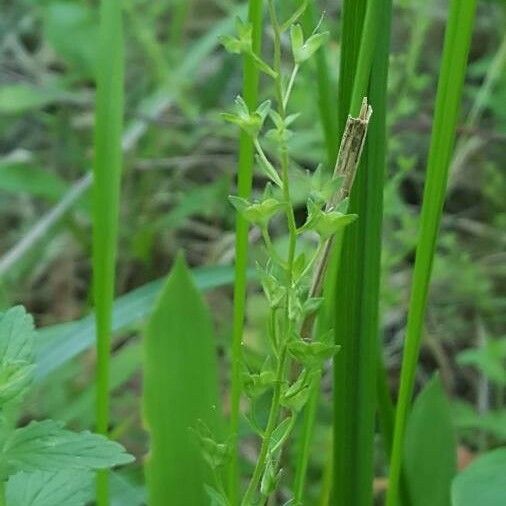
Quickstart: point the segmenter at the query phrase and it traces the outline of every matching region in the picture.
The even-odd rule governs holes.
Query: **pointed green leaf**
[[[409,418],[406,434],[404,458],[404,465],[407,483],[412,506],[447,506],[450,502],[450,487],[456,468],[456,440],[452,423],[450,406],[444,392],[439,378],[435,376],[425,387],[416,400]]]
[[[151,448],[146,467],[150,506],[163,506],[170,504],[174,506],[201,505],[209,504],[204,487],[209,472],[198,444],[197,437],[192,429],[201,421],[219,438],[219,417],[217,408],[219,404],[216,357],[212,321],[183,258],[179,256],[161,294],[145,333],[144,394],[144,410],[147,428],[150,434]]]
[[[290,415],[281,422],[273,431],[269,445],[268,454],[274,454],[282,446],[289,436],[294,426],[295,422],[295,416]]]

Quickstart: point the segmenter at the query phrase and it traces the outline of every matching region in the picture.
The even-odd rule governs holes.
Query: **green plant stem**
[[[264,471],[270,443],[273,433],[277,425],[281,409],[280,403],[283,380],[286,374],[287,356],[287,343],[284,343],[281,348],[276,374],[276,381],[271,402],[268,421],[264,434],[260,451],[252,476],[244,496],[242,503],[245,506],[252,504],[252,499],[257,489]]]
[[[280,155],[281,177],[283,184],[283,195],[286,205],[286,214],[289,237],[288,255],[286,265],[287,280],[286,285],[287,294],[281,327],[282,331],[282,339],[276,371],[276,379],[272,397],[267,425],[263,436],[259,455],[250,481],[244,496],[242,504],[246,506],[250,504],[259,484],[266,465],[266,461],[273,432],[277,426],[281,410],[280,402],[282,390],[289,365],[289,359],[287,351],[288,341],[292,332],[292,322],[289,316],[289,294],[293,287],[293,271],[296,247],[296,225],[290,192],[289,175],[289,156],[286,142],[280,142]],[[274,60],[273,67],[276,73],[275,84],[278,114],[284,119],[286,115],[281,68],[281,32],[276,14],[273,0],[269,0],[268,4],[270,17],[274,32]]]
[[[6,498],[5,493],[5,482],[2,480],[0,480],[0,506],[7,506]]]
[[[100,17],[100,46],[97,76],[93,211],[93,283],[96,312],[97,346],[97,393],[96,416],[97,433],[107,434],[109,422],[109,372],[111,325],[115,278],[115,267],[117,248],[119,201],[122,157],[121,142],[123,119],[123,77],[124,73],[121,1],[117,0],[103,0],[101,4]],[[109,505],[108,476],[107,471],[100,471],[97,476],[97,505],[104,506]]]
[[[399,483],[401,472],[405,430],[414,384],[433,260],[435,252],[437,235],[441,218],[451,156],[454,143],[459,108],[476,8],[476,0],[451,0],[436,98],[435,115],[427,166],[427,173],[422,206],[420,230],[418,239],[409,310],[396,416],[387,501],[387,506],[395,506],[399,504]]]
[[[297,450],[297,463],[293,487],[295,504],[303,504],[307,468],[309,463],[311,443],[320,393],[321,373],[319,372],[312,380],[309,387],[311,391],[307,406],[305,406],[303,424],[301,430],[301,436],[299,439],[299,446]]]
[[[239,467],[238,434],[240,410],[240,401],[242,389],[241,370],[242,355],[241,344],[243,336],[247,278],[248,244],[248,222],[238,213],[236,219],[236,238],[235,249],[236,253],[234,291],[233,327],[231,351],[232,372],[231,377],[231,399],[230,432],[232,453],[229,471],[229,481],[228,485],[229,499],[232,505],[238,504],[239,490]],[[245,198],[250,198],[253,172],[254,148],[252,140],[244,131],[240,135],[238,181],[238,196]],[[245,54],[243,62],[243,98],[250,109],[255,109],[258,97],[259,72],[251,56]],[[249,0],[248,20],[252,25],[252,48],[258,55],[261,48],[262,20],[263,4],[262,0]]]
[[[299,64],[295,64],[291,74],[287,88],[286,93],[283,100],[283,108],[286,110],[287,105],[292,91],[295,80],[295,79],[300,68]]]

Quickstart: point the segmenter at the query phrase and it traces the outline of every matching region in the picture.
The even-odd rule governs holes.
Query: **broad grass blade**
[[[217,368],[213,328],[211,318],[183,258],[179,256],[161,293],[159,300],[147,326],[144,343],[144,395],[143,402],[145,419],[150,438],[150,452],[146,465],[146,474],[150,506],[181,506],[210,504],[203,486],[208,482],[209,474],[198,444],[198,436],[192,431],[202,422],[219,437],[220,424]]]
[[[414,403],[407,425],[404,453],[404,470],[411,506],[448,506],[450,502],[450,490],[453,477],[456,471],[456,437],[452,423],[451,410],[439,377],[436,376],[427,384]]]

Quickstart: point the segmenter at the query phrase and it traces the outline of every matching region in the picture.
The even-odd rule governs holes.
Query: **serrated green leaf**
[[[456,440],[452,423],[449,403],[443,390],[439,377],[435,377],[427,384],[414,403],[408,422],[406,434],[404,457],[404,466],[409,495],[412,506],[447,506],[450,502],[450,487],[456,468]]]
[[[28,473],[24,472],[17,473],[8,480],[6,487],[7,506],[83,506],[89,503],[93,495],[93,474],[84,470],[75,471],[63,470],[56,472],[44,472],[40,471]]]
[[[78,433],[64,429],[61,424],[51,420],[47,420],[40,422],[32,422],[25,427],[17,429],[7,438],[0,454],[0,462],[12,472],[19,471],[55,471],[73,469],[83,470],[92,469],[104,469],[129,463],[134,460],[132,456],[126,453],[124,448],[119,444],[110,440],[103,436],[91,433],[87,431]]]
[[[0,364],[0,406],[1,406],[10,401],[17,399],[19,400],[29,387],[32,381],[35,368],[35,364],[30,364],[26,362],[20,362],[16,363]]]
[[[452,506],[497,506],[506,504],[506,488],[505,484],[506,470],[506,448],[501,448],[482,455],[474,461],[463,471],[454,478],[452,485]]]
[[[145,354],[144,371],[144,412],[151,443],[150,454],[146,466],[149,501],[150,506],[165,506],[168,502],[175,506],[200,505],[208,504],[204,487],[209,478],[209,470],[198,445],[197,437],[191,429],[198,427],[199,419],[219,440],[221,427],[219,410],[218,381],[214,335],[212,321],[183,258],[179,256],[168,278],[146,329],[144,343]]]
[[[33,360],[33,339],[34,331],[32,317],[28,315],[23,307],[17,306],[0,315],[0,407],[11,401],[19,401],[28,388],[32,381],[34,369]]]
[[[3,313],[0,317],[0,355],[2,363],[31,362],[33,353],[33,343],[34,329],[32,317],[28,314],[22,306],[16,306]]]

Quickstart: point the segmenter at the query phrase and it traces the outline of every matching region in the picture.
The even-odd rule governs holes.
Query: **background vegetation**
[[[226,195],[236,194],[237,130],[219,117],[242,87],[241,60],[223,51],[217,37],[232,33],[235,15],[246,15],[246,8],[228,0],[171,1],[124,0],[125,79],[122,187],[110,374],[111,403],[109,430],[137,458],[137,463],[113,474],[111,496],[117,505],[142,504],[145,494],[140,463],[148,445],[140,413],[140,334],[165,276],[182,249],[212,310],[216,343],[220,352],[218,373],[224,385],[231,366],[228,353],[232,332],[232,292],[235,218]],[[92,308],[92,208],[89,194],[95,105],[94,78],[100,59],[97,3],[92,1],[20,0],[2,5],[0,45],[0,311],[20,302],[34,315],[39,330],[36,337],[36,385],[23,412],[24,421],[49,417],[63,421],[78,431],[95,425],[95,327],[89,315]],[[416,381],[417,391],[437,371],[452,400],[451,420],[458,432],[460,466],[465,466],[475,453],[506,443],[505,373],[506,187],[504,148],[506,137],[506,66],[505,5],[503,1],[481,1],[478,6],[445,207],[430,290],[425,332]],[[425,171],[448,4],[440,0],[398,0],[393,2],[392,33],[387,101],[387,166],[384,193],[380,312],[381,337],[390,391],[397,392]],[[289,149],[301,172],[292,190],[298,222],[304,222],[304,171],[336,155],[323,132],[338,128],[332,117],[320,121],[322,97],[315,82],[321,77],[320,60],[302,66],[291,99],[293,110],[303,112]],[[324,370],[307,479],[306,504],[317,504],[326,479],[331,418],[330,396],[332,373]],[[243,337],[250,364],[261,364],[266,345],[263,336],[268,307],[255,282],[249,288]],[[324,9],[323,28],[331,33],[322,55],[328,66],[330,97],[337,86],[340,64],[340,2],[322,1],[311,13],[316,21]],[[256,453],[250,428],[240,420],[242,467],[251,469]],[[379,446],[375,464],[375,496],[381,501],[385,487],[385,455]],[[265,259],[258,232],[249,232],[250,263]],[[275,244],[283,249],[287,241],[283,227],[274,223]],[[281,13],[291,14],[299,2],[282,2]],[[252,191],[261,192],[266,180],[255,175]],[[266,50],[273,48],[272,30],[263,33]],[[262,77],[262,93],[271,98],[270,81]],[[299,450],[291,445],[286,458],[291,459]],[[222,388],[223,405],[228,407],[228,391]]]

